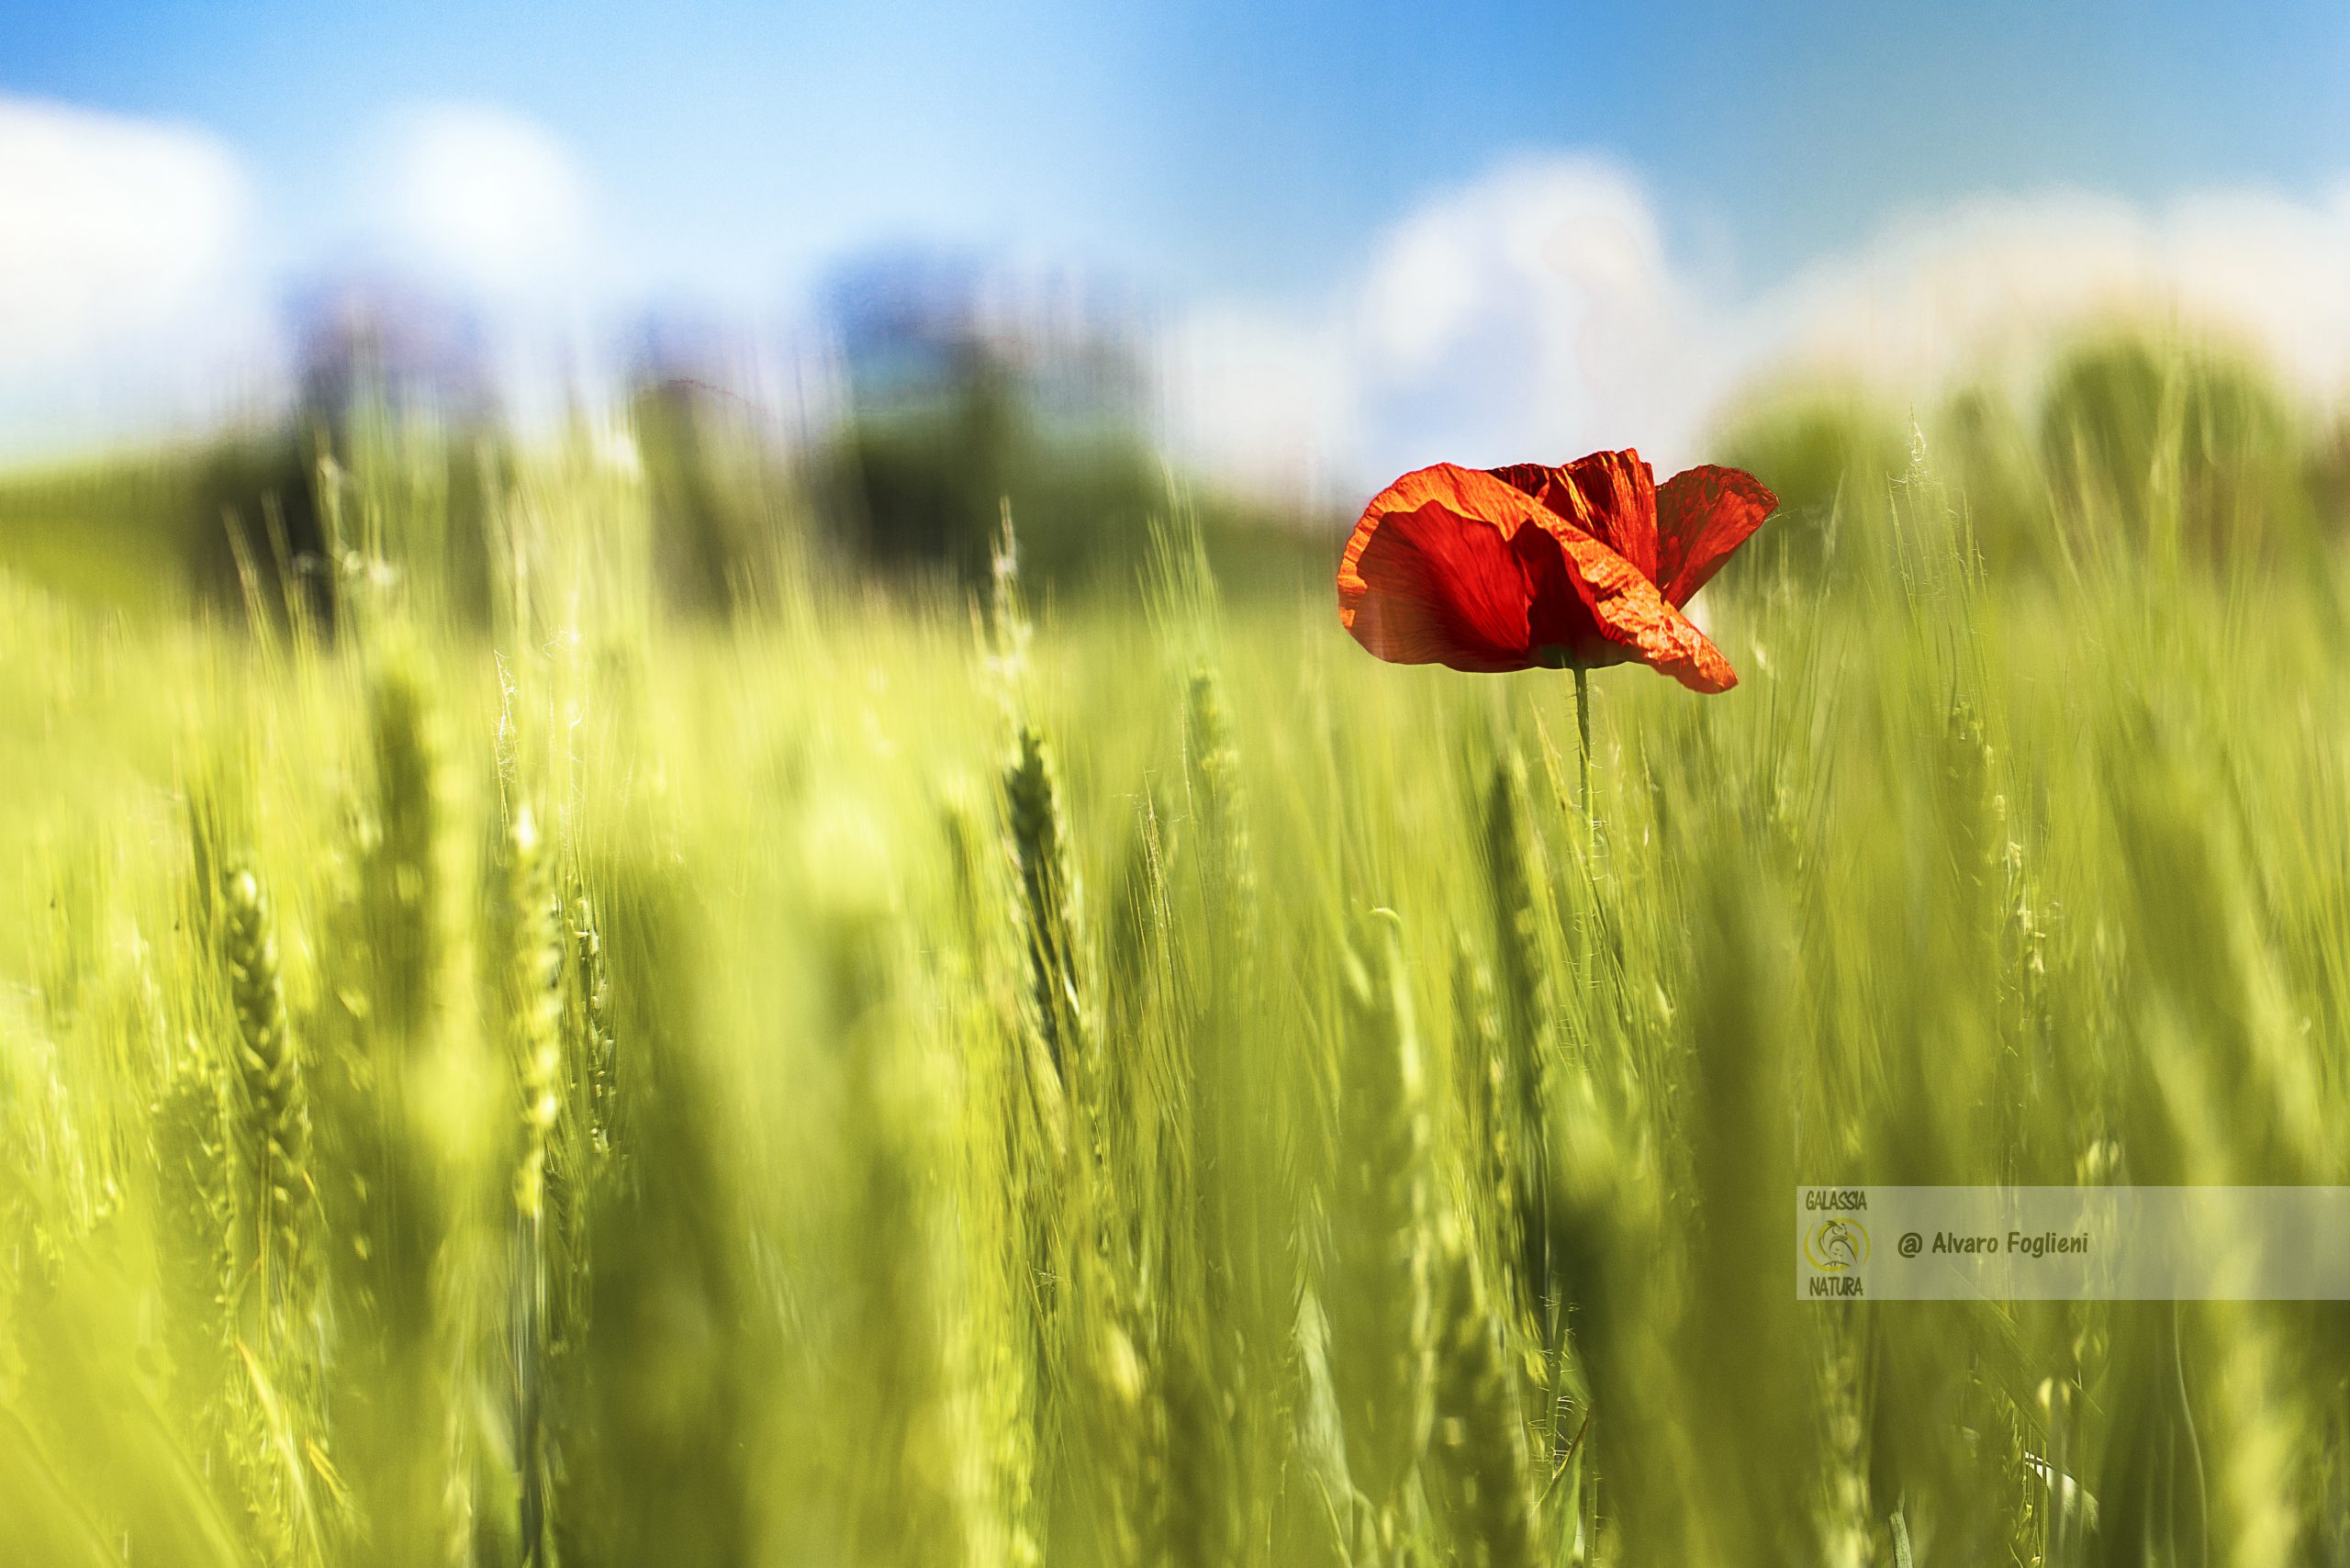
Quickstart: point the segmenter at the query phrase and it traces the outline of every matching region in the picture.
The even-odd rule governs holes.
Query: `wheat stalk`
[[[1485,795],[1483,859],[1502,1022],[1503,1050],[1488,1067],[1487,1127],[1500,1193],[1505,1202],[1505,1231],[1517,1249],[1512,1269],[1528,1320],[1547,1340],[1554,1339],[1558,1294],[1548,1235],[1547,1081],[1553,1003],[1546,976],[1541,912],[1523,764],[1513,750],[1496,763]]]
[[[565,1143],[566,1085],[563,1052],[563,950],[545,844],[531,803],[520,800],[514,809],[500,852],[502,997],[509,1057],[519,1092],[521,1146],[512,1185],[516,1217],[516,1271],[509,1305],[510,1332],[517,1366],[515,1418],[522,1557],[532,1567],[548,1562],[548,1437],[543,1410],[552,1343],[551,1296],[569,1289],[568,1258],[549,1256],[572,1229],[569,1159]]]

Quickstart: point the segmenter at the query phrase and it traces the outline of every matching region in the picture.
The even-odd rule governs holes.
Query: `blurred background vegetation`
[[[2176,548],[2204,563],[2297,563],[2350,528],[2350,425],[2305,409],[2251,352],[2177,329],[2118,319],[2057,342],[2028,374],[1965,378],[1911,406],[1854,385],[1798,380],[1753,391],[1729,411],[1718,437],[1718,459],[1751,469],[1781,496],[1785,516],[1728,570],[1742,576],[1820,568],[1843,497],[1886,486],[1922,457],[1963,497],[1968,534],[1988,571],[2003,579],[2047,579],[2103,555]]]
[[[1031,579],[1045,593],[1129,592],[1144,560],[1150,520],[1186,510],[1232,592],[1292,591],[1323,575],[1351,515],[1317,515],[1194,486],[1151,450],[1136,366],[1114,340],[1043,348],[902,308],[845,332],[846,396],[833,419],[798,426],[672,357],[643,355],[619,412],[574,413],[555,442],[641,482],[655,518],[656,570],[666,601],[682,613],[721,615],[773,598],[780,577],[811,570],[923,593],[974,588],[1007,506],[1018,521]],[[1993,577],[2042,582],[2109,554],[2175,549],[2198,561],[2292,567],[2350,525],[2350,423],[2305,409],[2250,353],[2173,329],[2119,319],[2079,333],[2027,373],[1966,378],[1908,406],[1859,383],[1795,375],[1762,382],[1726,407],[1707,456],[1751,469],[1782,497],[1782,517],[1727,570],[1729,588],[1827,570],[1843,499],[1896,482],[1921,455],[1963,495],[1967,535]],[[516,442],[470,370],[429,370],[364,315],[313,338],[299,408],[283,421],[225,431],[214,439],[0,474],[0,559],[30,577],[106,602],[151,608],[180,601],[238,612],[255,573],[274,603],[298,592],[330,617],[319,476],[366,463],[417,490],[395,498],[414,562],[435,574],[461,622],[484,625],[494,577],[486,519],[516,482]],[[1883,543],[1849,539],[1841,559]]]
[[[1139,348],[1106,320],[990,322],[964,280],[934,260],[889,257],[843,273],[832,305],[839,363],[838,405],[818,419],[795,418],[740,389],[733,345],[648,325],[616,412],[576,410],[554,433],[554,444],[641,481],[656,520],[656,569],[666,602],[682,613],[720,615],[774,598],[779,574],[815,570],[926,592],[981,583],[1006,507],[1017,517],[1032,578],[1055,592],[1130,588],[1146,556],[1149,521],[1183,507],[1237,585],[1289,588],[1324,571],[1330,519],[1192,489],[1151,448]],[[0,473],[0,558],[30,575],[117,604],[153,607],[176,601],[241,611],[254,573],[275,604],[298,592],[329,616],[336,575],[326,564],[320,475],[364,465],[409,491],[381,502],[399,514],[412,568],[432,573],[462,623],[484,626],[494,574],[487,519],[515,482],[516,446],[464,317],[442,302],[364,279],[305,304],[299,398],[285,419],[226,430],[211,439]]]

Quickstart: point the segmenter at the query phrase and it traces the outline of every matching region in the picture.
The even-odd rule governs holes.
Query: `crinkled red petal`
[[[1653,580],[1657,570],[1656,494],[1652,470],[1633,449],[1595,453],[1561,467],[1520,464],[1489,471],[1540,501],[1553,513],[1609,547]]]
[[[1684,606],[1714,576],[1728,558],[1777,509],[1777,497],[1743,470],[1708,465],[1689,469],[1674,476],[1657,490],[1658,563],[1654,578],[1670,602]]]

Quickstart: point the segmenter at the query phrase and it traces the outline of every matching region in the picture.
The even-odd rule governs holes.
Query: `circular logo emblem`
[[[1870,1245],[1866,1229],[1856,1220],[1830,1216],[1813,1227],[1805,1238],[1805,1252],[1813,1268],[1825,1272],[1842,1272],[1857,1267],[1868,1259]]]

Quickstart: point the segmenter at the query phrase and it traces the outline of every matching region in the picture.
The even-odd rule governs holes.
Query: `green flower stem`
[[[1592,775],[1592,746],[1587,670],[1579,665],[1573,667],[1581,764],[1580,798],[1589,842],[1595,848],[1597,841],[1597,823]]]

